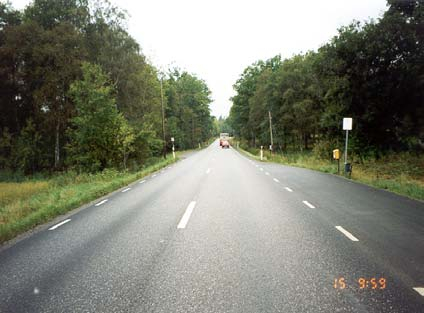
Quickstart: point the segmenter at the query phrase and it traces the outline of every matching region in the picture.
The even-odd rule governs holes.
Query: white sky
[[[341,26],[349,24],[354,19],[361,21],[380,17],[386,9],[386,0],[264,0],[260,1],[244,0],[162,0],[158,1],[132,0],[111,0],[111,2],[128,11],[129,15],[128,28],[129,32],[139,43],[144,53],[155,66],[164,69],[174,66],[192,73],[205,80],[212,92],[213,103],[211,105],[212,114],[216,116],[227,116],[231,105],[229,98],[234,94],[232,86],[246,67],[259,59],[267,59],[279,54],[286,58],[298,53],[316,49],[337,34],[337,29]],[[27,0],[11,0],[12,5],[18,9],[22,9],[31,1]]]

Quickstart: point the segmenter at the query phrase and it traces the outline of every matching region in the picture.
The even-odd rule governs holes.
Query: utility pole
[[[272,155],[273,145],[273,141],[272,126],[272,120],[271,111],[267,112],[269,113],[269,119],[270,135],[270,140],[271,142],[270,149]]]
[[[161,98],[162,116],[162,124],[163,142],[163,156],[166,160],[166,145],[165,126],[165,113],[164,108],[163,89],[163,75],[161,75],[160,85],[161,91]]]

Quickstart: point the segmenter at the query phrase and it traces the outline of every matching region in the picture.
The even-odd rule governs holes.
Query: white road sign
[[[352,118],[343,118],[343,130],[352,130]]]

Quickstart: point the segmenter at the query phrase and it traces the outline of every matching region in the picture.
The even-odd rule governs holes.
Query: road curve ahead
[[[222,149],[215,142],[210,146],[169,167],[99,200],[91,206],[63,217],[15,244],[0,251],[0,312],[202,312],[253,312],[396,312],[415,313],[424,312],[424,204],[333,176],[307,170],[249,160],[233,149]]]

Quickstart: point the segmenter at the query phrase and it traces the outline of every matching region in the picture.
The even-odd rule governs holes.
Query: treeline
[[[278,55],[266,61],[259,61],[246,68],[234,87],[236,94],[232,99],[233,105],[228,119],[230,124],[238,136],[248,141],[251,146],[270,145],[269,113],[271,113],[275,148],[283,151],[309,149],[313,147],[320,156],[327,157],[335,147],[341,148],[343,140],[342,121],[343,117],[353,117],[353,130],[351,134],[351,147],[359,156],[371,155],[378,156],[388,151],[411,150],[422,151],[424,147],[424,1],[388,0],[388,9],[380,20],[363,23],[356,22],[340,29],[338,35],[315,52],[312,51],[283,60]]]
[[[216,119],[215,122],[215,128],[216,128],[218,133],[227,133],[231,135],[229,136],[232,136],[234,132],[231,125],[230,124],[230,120],[221,116]]]
[[[167,73],[161,73],[143,56],[139,44],[126,32],[126,13],[106,1],[72,0],[35,0],[22,11],[15,10],[9,3],[0,3],[0,170],[19,171],[29,174],[39,171],[61,170],[71,168],[87,171],[101,170],[107,167],[125,168],[129,165],[142,165],[149,157],[162,155],[163,147],[162,113],[165,118],[166,146],[170,148],[170,137],[175,137],[175,143],[178,150],[193,147],[206,140],[215,132],[214,123],[209,111],[210,92],[205,82],[188,73],[171,70]],[[163,110],[161,100],[161,79],[163,83]]]

